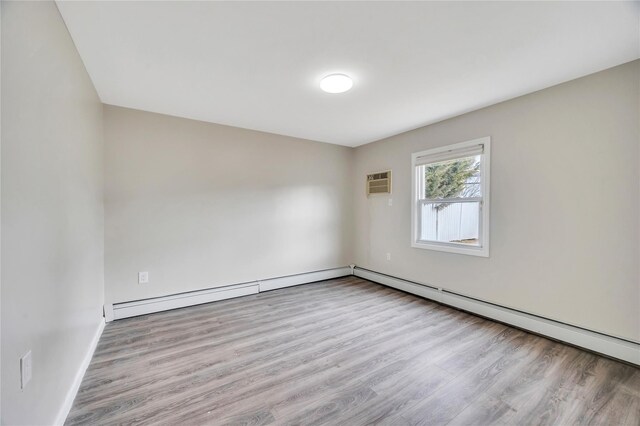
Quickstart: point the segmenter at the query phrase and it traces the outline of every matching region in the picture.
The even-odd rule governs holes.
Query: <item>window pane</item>
[[[481,178],[480,167],[481,155],[467,157],[428,164],[421,167],[421,175],[424,175],[424,198],[431,199],[481,197]]]
[[[457,203],[420,203],[419,211],[421,227],[420,230],[420,240],[425,241],[432,241],[458,243],[479,246],[479,226],[480,202],[459,202]]]

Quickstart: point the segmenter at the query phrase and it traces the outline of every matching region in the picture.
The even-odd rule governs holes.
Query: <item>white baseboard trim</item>
[[[104,305],[105,320],[109,322],[115,320],[201,304],[238,297],[254,294],[266,291],[350,275],[352,271],[349,266],[330,269],[261,280],[238,284],[159,297],[135,301]]]
[[[381,284],[423,297],[444,304],[502,322],[580,347],[640,366],[640,344],[595,332],[556,321],[456,294],[446,290],[427,286],[365,269],[356,267],[353,275]]]
[[[258,281],[260,292],[266,291],[319,281],[352,275],[351,267],[346,267],[330,269],[294,275],[275,278]]]
[[[83,378],[92,358],[105,326],[105,321],[101,320],[98,325],[96,330],[81,364],[76,372],[71,388],[67,392],[65,399],[55,419],[54,425],[58,426],[63,426],[70,411],[81,384]]]
[[[115,320],[142,315],[163,311],[197,305],[222,300],[259,293],[259,287],[257,282],[251,282],[209,289],[178,294],[136,301],[113,304],[111,308],[113,313],[104,318],[112,318]],[[107,309],[107,305],[105,305],[105,312]]]

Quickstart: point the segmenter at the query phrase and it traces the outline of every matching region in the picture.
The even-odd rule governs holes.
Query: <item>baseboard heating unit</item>
[[[604,334],[560,322],[454,293],[445,289],[430,286],[410,281],[355,266],[354,275],[377,283],[413,294],[456,308],[504,323],[583,348],[633,364],[640,365],[640,344],[635,342]]]
[[[352,275],[352,267],[342,267],[292,275],[265,279],[225,286],[159,297],[127,302],[111,304],[105,304],[104,310],[106,322],[121,319],[190,306],[254,294],[270,290]]]

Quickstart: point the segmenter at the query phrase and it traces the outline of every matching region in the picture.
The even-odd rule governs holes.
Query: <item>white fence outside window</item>
[[[480,202],[468,202],[466,203],[452,203],[445,207],[439,210],[435,209],[432,204],[421,204],[421,233],[420,240],[447,242],[470,240],[477,240],[479,228],[480,206]]]

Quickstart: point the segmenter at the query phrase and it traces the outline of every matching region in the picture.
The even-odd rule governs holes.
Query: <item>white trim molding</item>
[[[93,337],[82,361],[76,373],[71,387],[67,392],[65,399],[55,419],[54,425],[58,426],[63,426],[70,411],[81,384],[86,371],[90,363],[99,341],[105,326],[105,320],[101,319],[96,329]]]
[[[346,266],[337,268],[266,279],[213,288],[158,297],[134,301],[104,305],[105,320],[109,322],[115,320],[201,304],[255,294],[266,291],[345,276],[352,275],[352,269]]]
[[[258,281],[259,285],[259,291],[261,292],[308,283],[352,275],[352,269],[347,266],[345,267],[323,270],[312,272],[269,279]]]
[[[183,293],[166,296],[121,303],[111,304],[112,313],[106,317],[115,320],[137,316],[174,309],[197,305],[222,300],[259,293],[259,287],[257,282],[250,282],[203,290]],[[106,312],[109,305],[105,305],[105,312]]]
[[[421,284],[369,270],[356,267],[353,275],[413,294],[450,306],[473,313],[576,346],[633,364],[640,365],[640,344],[549,319],[454,293],[444,289]]]
[[[105,322],[110,322],[114,320],[114,314],[113,305],[111,304],[105,304],[103,310],[104,312]]]

